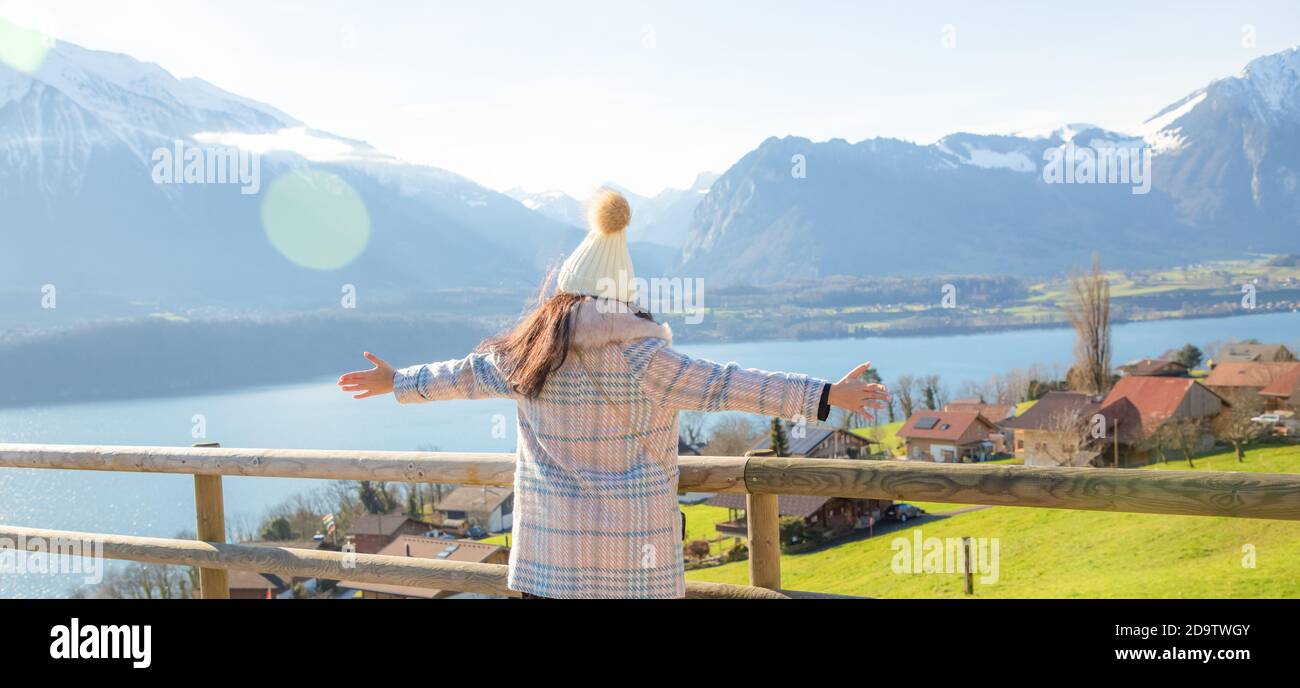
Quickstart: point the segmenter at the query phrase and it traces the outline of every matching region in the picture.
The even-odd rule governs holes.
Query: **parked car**
[[[1282,417],[1276,413],[1267,413],[1251,418],[1251,422],[1274,426],[1282,423]]]
[[[467,530],[468,538],[478,540],[486,537],[490,534],[485,530],[478,526],[473,526]]]
[[[926,512],[922,509],[911,504],[899,503],[890,506],[886,511],[886,518],[897,520],[901,522],[917,518]]]

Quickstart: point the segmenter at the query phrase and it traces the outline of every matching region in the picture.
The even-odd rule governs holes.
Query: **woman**
[[[590,233],[560,268],[556,291],[512,330],[489,339],[466,358],[395,370],[370,352],[364,354],[375,368],[344,374],[337,384],[358,399],[393,393],[399,403],[502,397],[517,400],[519,441],[514,486],[515,510],[508,587],[531,597],[576,598],[678,598],[685,592],[677,464],[679,411],[740,411],[792,419],[826,419],[830,405],[869,415],[888,397],[883,387],[860,380],[870,363],[861,365],[835,384],[799,375],[765,372],[692,359],[670,348],[672,332],[635,307],[635,283],[624,230],[630,220],[630,207],[621,195],[605,189],[592,201],[589,213]]]

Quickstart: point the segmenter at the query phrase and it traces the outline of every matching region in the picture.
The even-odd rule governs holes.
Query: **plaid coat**
[[[394,373],[394,394],[401,403],[508,396],[518,402],[518,447],[514,483],[513,546],[510,552],[508,586],[514,590],[552,598],[682,598],[685,590],[681,524],[678,508],[678,411],[739,411],[782,417],[816,419],[824,381],[798,375],[747,370],[688,357],[670,348],[671,329],[606,306],[604,301],[587,300],[576,309],[571,353],[565,363],[551,375],[536,398],[525,398],[511,391],[493,354],[475,353],[462,359],[405,368]]]

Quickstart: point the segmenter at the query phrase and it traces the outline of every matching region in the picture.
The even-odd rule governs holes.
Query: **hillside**
[[[1300,523],[1267,520],[1090,512],[1012,507],[991,507],[919,523],[924,537],[1000,538],[1000,573],[997,584],[976,585],[976,597],[1115,597],[1300,597]],[[877,597],[964,597],[960,574],[893,574],[891,567],[893,538],[913,536],[910,529],[808,553],[782,556],[782,585],[792,589]],[[1196,471],[1300,472],[1300,446],[1254,449],[1242,465],[1228,452],[1218,452],[1196,460]],[[746,583],[745,561],[687,572],[692,580]],[[1257,568],[1242,568],[1243,545],[1255,546]],[[1141,470],[1186,469],[1183,461]]]

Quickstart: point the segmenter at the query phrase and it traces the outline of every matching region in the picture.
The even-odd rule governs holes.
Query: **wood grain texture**
[[[746,496],[746,517],[748,529],[747,539],[749,548],[748,566],[750,586],[776,590],[780,588],[781,571],[780,564],[779,511],[778,496],[774,494],[751,494]]]
[[[433,482],[478,485],[512,485],[515,465],[514,453],[412,452],[331,450],[35,444],[0,444],[0,467],[244,476],[312,478],[335,480],[375,480],[393,482]],[[745,492],[743,457],[702,457],[681,457],[679,486],[682,491],[715,492]]]
[[[194,475],[196,523],[196,535],[201,540],[219,543],[225,543],[225,527],[222,476]],[[229,599],[228,573],[225,569],[215,568],[201,568],[199,572],[200,594],[203,599]]]
[[[1224,472],[971,465],[897,461],[718,457],[681,457],[681,491],[726,491],[762,494],[797,494],[1093,510],[1300,520],[1300,475]],[[404,452],[66,445],[0,444],[0,467],[43,468],[224,475],[499,485],[512,485],[515,455],[505,453]]]
[[[0,548],[15,548],[21,543],[39,539],[46,543],[69,542],[98,542],[105,558],[156,564],[178,565],[272,573],[286,577],[301,576],[388,584],[516,597],[520,594],[506,587],[507,566],[503,565],[460,562],[420,558],[250,545],[242,545],[174,539],[102,534],[0,525]],[[701,599],[785,599],[782,593],[745,586],[687,581],[686,597]]]
[[[793,459],[754,457],[747,463],[745,481],[751,493],[814,495],[988,505],[1022,506],[1104,511],[1300,520],[1300,475],[1284,474],[1118,469],[946,464],[919,462],[831,459]]]

